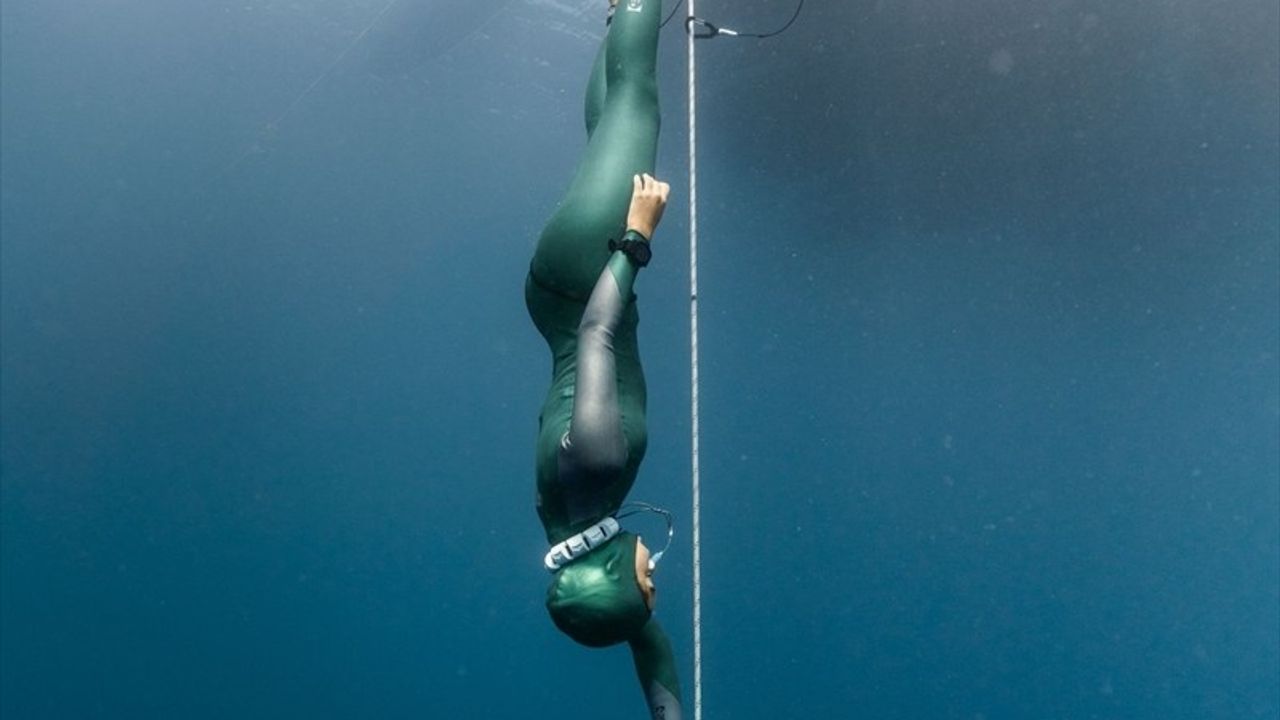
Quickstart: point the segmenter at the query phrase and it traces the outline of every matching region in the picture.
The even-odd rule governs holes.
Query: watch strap
[[[638,268],[647,266],[652,256],[648,238],[638,231],[628,229],[624,234],[621,240],[609,240],[609,248],[611,252],[622,251]]]

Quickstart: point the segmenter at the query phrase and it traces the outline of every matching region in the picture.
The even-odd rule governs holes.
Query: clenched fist
[[[646,238],[652,239],[657,225],[662,217],[670,191],[669,184],[658,180],[649,174],[633,175],[633,192],[627,217],[627,229],[637,231]]]

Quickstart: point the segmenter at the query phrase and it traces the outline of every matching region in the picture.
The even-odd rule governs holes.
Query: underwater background
[[[808,3],[792,29],[768,41],[719,38],[698,44],[705,692],[706,718],[1143,719],[1280,717],[1280,6],[1273,0],[853,0]],[[641,718],[646,714],[626,650],[585,651],[557,633],[544,611],[543,536],[533,509],[533,438],[550,358],[523,310],[522,283],[535,238],[567,183],[583,144],[582,88],[603,27],[605,0],[308,0],[3,0],[0,4],[0,411],[0,717],[25,718]],[[658,167],[674,196],[639,288],[650,397],[650,450],[633,496],[675,509],[680,533],[659,574],[659,616],[675,641],[691,719],[686,59],[679,19],[665,29],[659,59],[665,121]],[[701,0],[698,15],[744,32],[776,29],[793,13],[793,0]]]

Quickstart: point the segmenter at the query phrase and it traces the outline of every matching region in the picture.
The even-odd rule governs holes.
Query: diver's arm
[[[682,702],[675,661],[670,643],[656,619],[651,618],[638,636],[629,641],[640,685],[645,695],[652,718],[656,720],[682,720]]]
[[[572,414],[569,431],[561,446],[576,467],[589,473],[613,473],[624,467],[627,461],[628,449],[623,432],[618,397],[613,341],[615,332],[631,299],[633,287],[639,267],[621,250],[612,253],[591,294],[579,325],[576,355],[577,372]]]
[[[617,249],[612,254],[594,287],[578,327],[577,374],[571,423],[563,447],[577,467],[592,473],[610,473],[621,469],[627,462],[627,444],[623,435],[617,395],[616,369],[613,348],[614,334],[631,299],[633,287],[639,267],[627,253]],[[633,193],[627,217],[628,228],[624,240],[648,242],[662,216],[670,189],[668,184],[645,174],[633,176]]]

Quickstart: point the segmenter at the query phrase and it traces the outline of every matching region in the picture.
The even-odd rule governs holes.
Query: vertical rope
[[[690,301],[691,397],[691,483],[692,505],[692,576],[693,608],[694,720],[702,720],[702,666],[700,510],[700,490],[699,383],[697,240],[698,236],[697,213],[696,138],[696,58],[694,33],[687,34],[688,48],[689,163]],[[695,0],[688,0],[688,16],[695,17]]]

